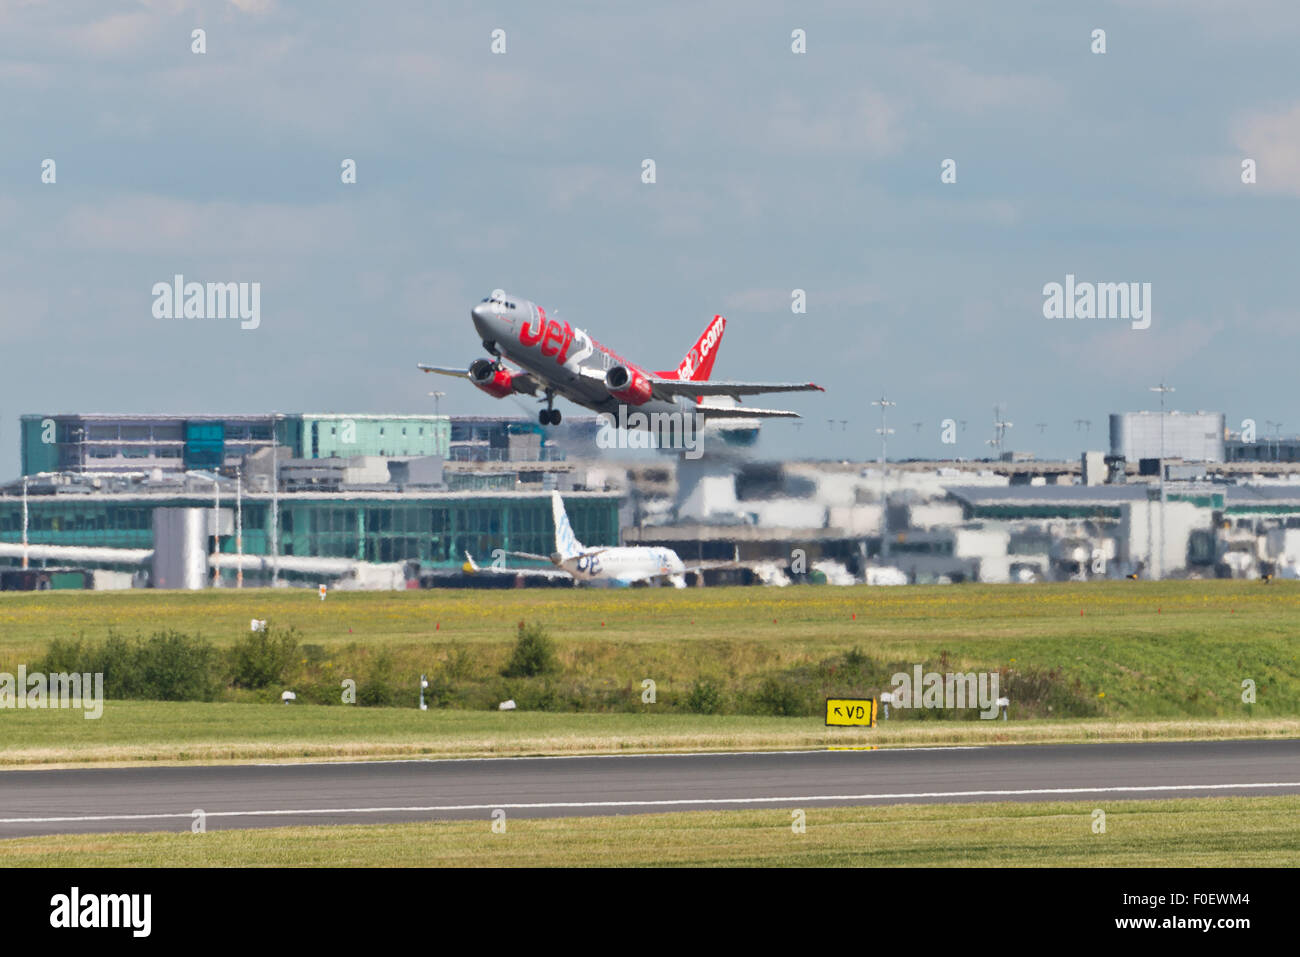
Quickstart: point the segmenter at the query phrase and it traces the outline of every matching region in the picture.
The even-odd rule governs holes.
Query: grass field
[[[569,641],[621,640],[651,644],[688,637],[694,640],[749,640],[779,644],[867,642],[884,655],[912,652],[916,641],[983,643],[992,653],[1028,651],[1025,642],[1099,641],[1114,635],[1142,635],[1154,639],[1294,638],[1300,634],[1300,582],[1196,581],[886,587],[831,587],[592,590],[434,590],[399,592],[335,592],[323,603],[307,589],[249,590],[0,593],[0,664],[30,658],[53,638],[102,637],[111,629],[133,633],[168,627],[228,642],[246,633],[254,616],[297,628],[305,641],[335,647],[350,643],[509,642],[517,619],[541,622]]]
[[[261,829],[191,833],[103,834],[24,838],[0,842],[0,866],[434,866],[840,866],[873,867],[923,866],[1294,867],[1300,863],[1300,797],[1241,798],[1195,800],[1016,803],[848,808],[805,808],[805,833],[793,832],[793,808],[599,817],[507,820],[505,833],[493,833],[486,815],[483,821]],[[1096,809],[1104,810],[1105,833],[1094,833]]]
[[[1290,737],[1300,736],[1300,719],[1226,719],[1163,721],[1088,720],[1012,722],[957,721],[883,722],[875,729],[825,728],[819,719],[733,715],[502,712],[218,703],[109,701],[100,720],[86,720],[76,711],[11,711],[4,714],[0,768],[66,765],[424,757],[507,756],[557,754],[885,746]]]
[[[36,661],[54,639],[101,640],[113,631],[129,635],[176,629],[227,647],[247,634],[251,617],[297,629],[304,657],[283,681],[258,690],[228,689],[217,703],[110,701],[101,720],[86,721],[76,712],[0,712],[0,765],[60,762],[554,752],[817,746],[869,736],[877,744],[1289,735],[1300,733],[1300,582],[1188,581],[1005,586],[724,588],[680,590],[440,590],[398,593],[334,593],[325,602],[302,590],[0,594],[0,672]],[[878,693],[890,671],[916,664],[935,670],[1000,670],[1012,683],[1012,722],[940,721],[916,709],[872,732],[829,732],[811,715],[825,695]],[[380,662],[403,690],[401,709],[270,704],[284,688],[315,684],[335,700],[340,676],[363,681]],[[521,619],[546,625],[555,640],[561,670],[545,678],[505,679],[501,674]],[[688,693],[701,677],[717,683],[722,701],[719,714],[688,714]],[[451,692],[429,713],[412,708],[421,672]],[[768,705],[759,690],[772,682],[798,705],[795,719]],[[525,710],[505,716],[489,709],[510,696]],[[641,681],[657,682],[657,704],[643,704]],[[1255,681],[1257,701],[1242,703],[1242,680]],[[850,667],[855,653],[869,657],[871,667]]]

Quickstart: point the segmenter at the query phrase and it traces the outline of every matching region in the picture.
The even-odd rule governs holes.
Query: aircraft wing
[[[652,377],[650,381],[655,396],[667,400],[681,396],[693,398],[697,396],[729,396],[739,399],[740,396],[784,392],[815,391],[825,391],[824,388],[812,383],[762,383],[712,380],[697,381]]]
[[[800,414],[792,411],[739,406],[731,407],[713,407],[701,404],[695,406],[693,410],[709,419],[744,419],[767,418],[799,418]]]
[[[552,561],[551,556],[513,551],[506,551],[505,554],[509,556],[534,560],[545,561],[549,562]]]
[[[456,368],[433,366],[425,364],[418,364],[417,367],[422,371],[428,373],[435,373],[448,376],[460,378],[469,378],[469,374],[466,368]]]
[[[557,569],[510,568],[500,567],[494,564],[482,566],[475,561],[471,553],[464,551],[467,561],[463,564],[462,569],[465,573],[473,575],[478,574],[507,575],[513,577],[520,576],[555,580],[572,578],[567,572]],[[505,554],[516,555],[531,558],[538,558],[549,561],[549,558],[522,553],[508,552]]]
[[[510,384],[515,392],[531,395],[535,395],[540,385],[539,379],[531,373],[506,369],[510,374]],[[416,367],[426,373],[433,373],[468,380],[479,385],[471,369],[435,366],[421,363]]]

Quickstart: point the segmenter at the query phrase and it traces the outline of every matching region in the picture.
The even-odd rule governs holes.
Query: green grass
[[[1151,639],[1292,638],[1299,632],[1300,582],[1198,581],[876,587],[829,587],[591,590],[435,590],[400,592],[335,592],[323,603],[307,589],[251,590],[0,593],[0,652],[13,660],[32,655],[53,638],[103,637],[111,628],[134,634],[165,626],[228,643],[247,632],[250,617],[298,628],[304,641],[326,645],[444,641],[503,643],[512,639],[516,621],[538,622],[570,641],[618,639],[635,643],[690,639],[779,643],[868,642],[885,655],[910,651],[914,640],[978,642],[994,653],[1024,649],[1025,640],[1056,642],[1140,634]]]
[[[0,866],[367,866],[371,867],[512,866],[761,866],[870,867],[931,866],[1294,867],[1300,864],[1300,796],[1226,799],[975,804],[846,808],[804,808],[806,832],[797,835],[792,828],[794,808],[579,818],[507,819],[505,833],[492,833],[487,814],[481,821],[302,827],[189,833],[103,834],[23,838],[0,842]],[[1094,833],[1094,810],[1105,811],[1105,833]]]
[[[247,634],[251,617],[298,631],[301,656],[284,680],[257,691],[226,688],[218,705],[110,701],[100,722],[53,712],[5,712],[0,764],[58,761],[221,759],[240,757],[350,755],[512,753],[657,748],[818,746],[834,740],[813,715],[826,695],[876,694],[894,669],[1001,671],[1013,685],[1012,722],[937,721],[933,712],[911,710],[876,733],[879,742],[925,742],[1297,734],[1300,717],[1300,583],[1227,581],[1125,582],[1015,586],[829,587],[591,590],[437,590],[394,593],[335,592],[324,602],[306,590],[83,593],[0,593],[0,672],[37,661],[54,639],[100,641],[112,631],[136,636],[171,628],[228,647]],[[519,621],[543,625],[554,639],[559,672],[536,678],[503,678]],[[377,681],[376,675],[398,687],[402,709],[342,707],[340,680]],[[686,714],[691,688],[703,677],[721,689],[722,715]],[[419,674],[428,673],[437,709],[421,714],[413,708]],[[332,707],[271,705],[286,686]],[[796,722],[765,715],[785,697],[798,703]],[[500,715],[490,709],[511,696],[526,710],[553,713]],[[656,681],[657,703],[642,704],[642,680]],[[1242,703],[1242,679],[1255,681],[1257,702]],[[869,664],[854,665],[856,648]]]
[[[1135,722],[1114,720],[1040,721],[883,722],[875,729],[825,728],[818,719],[749,716],[640,713],[571,714],[404,709],[220,703],[109,701],[100,720],[86,720],[78,711],[7,711],[0,716],[6,733],[0,741],[0,768],[28,766],[326,759],[559,754],[874,746],[1068,742],[1075,741],[1288,737],[1300,736],[1300,719]]]

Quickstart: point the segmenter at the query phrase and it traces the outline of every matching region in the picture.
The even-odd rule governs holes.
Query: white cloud
[[[1257,189],[1263,192],[1300,196],[1300,102],[1292,106],[1270,111],[1257,111],[1241,117],[1236,121],[1234,133],[1235,142],[1242,154],[1237,163],[1237,181],[1240,182],[1240,159],[1251,158],[1257,162]]]
[[[354,232],[354,213],[341,203],[301,207],[284,203],[240,203],[225,201],[206,202],[148,194],[118,195],[73,206],[34,243],[59,250],[96,249],[112,252],[245,255],[263,253],[281,256],[328,248]]]

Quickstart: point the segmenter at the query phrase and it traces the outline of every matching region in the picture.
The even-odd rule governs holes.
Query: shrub
[[[46,654],[34,665],[34,669],[46,672],[75,672],[104,674],[104,696],[116,699],[179,700],[213,700],[219,691],[217,651],[209,641],[174,631],[157,632],[147,640],[131,639],[112,633],[100,644],[54,640]]]
[[[845,667],[857,671],[864,670],[871,662],[869,657],[863,652],[859,646],[855,646],[843,655]]]
[[[137,666],[141,684],[139,697],[169,701],[197,700],[201,701],[212,700],[218,692],[218,682],[215,677],[217,657],[216,649],[204,639],[173,631],[156,633],[139,647]]]
[[[269,627],[263,631],[249,634],[234,645],[229,652],[231,683],[237,687],[256,689],[283,682],[285,675],[297,656],[298,641],[296,632],[292,629],[282,632]]]
[[[467,648],[459,644],[454,644],[450,649],[443,665],[444,673],[449,681],[462,681],[470,678],[473,671],[473,657]]]
[[[358,683],[357,692],[357,703],[362,706],[385,707],[397,705],[402,695],[394,678],[392,653],[385,648],[375,656],[364,680]],[[417,693],[412,680],[412,687],[406,690],[411,694]]]
[[[362,706],[377,707],[390,707],[397,704],[398,696],[397,691],[386,681],[382,679],[370,678],[360,685],[357,690],[357,703]]]
[[[723,706],[722,689],[710,679],[696,679],[686,699],[686,707],[692,712],[702,714],[716,714],[721,713]]]
[[[757,713],[778,716],[791,716],[804,713],[800,695],[791,685],[775,678],[767,678],[763,682],[758,691],[754,696],[754,704]]]
[[[502,674],[507,677],[533,677],[554,672],[558,667],[553,641],[542,626],[536,624],[528,625],[521,621],[518,626],[516,642],[510,658]]]
[[[436,675],[429,680],[429,687],[424,690],[424,697],[427,706],[433,708],[446,708],[451,704],[455,691],[455,687],[452,681],[444,675]]]

